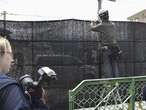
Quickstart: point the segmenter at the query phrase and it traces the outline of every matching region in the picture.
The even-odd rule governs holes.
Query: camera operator
[[[19,80],[20,85],[21,83],[22,88],[26,95],[26,97],[30,103],[30,104],[33,109],[34,110],[48,110],[49,106],[47,106],[47,102],[48,98],[47,92],[44,90],[48,90],[50,86],[50,81],[56,80],[58,79],[57,77],[57,73],[56,75],[55,71],[48,67],[44,66],[42,67],[40,67],[37,72],[38,74],[38,78],[35,80],[33,80],[33,79],[30,75],[26,74],[20,77]]]
[[[21,88],[17,82],[13,79],[7,76],[6,73],[8,73],[11,67],[11,65],[13,61],[13,55],[12,51],[11,46],[8,40],[1,36],[0,37],[0,110],[31,110],[31,108],[22,90],[21,89]]]

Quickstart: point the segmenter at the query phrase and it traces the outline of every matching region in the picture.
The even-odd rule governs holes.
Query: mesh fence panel
[[[134,77],[135,81],[132,81],[133,78],[126,79],[126,78],[117,79],[93,80],[88,80],[84,81],[78,86],[74,90],[70,91],[70,97],[72,101],[72,103],[70,103],[70,110],[133,110],[131,104],[134,103],[134,109],[137,110],[141,110],[146,109],[146,103],[142,100],[143,88],[146,82],[146,79],[142,79]],[[135,98],[132,100],[133,96]],[[135,85],[132,85],[133,84]]]

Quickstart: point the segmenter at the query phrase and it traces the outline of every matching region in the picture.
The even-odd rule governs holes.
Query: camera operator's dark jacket
[[[0,74],[0,110],[31,110],[28,102],[27,101],[23,92],[21,89],[21,88],[17,82],[11,78],[6,75],[2,74]]]

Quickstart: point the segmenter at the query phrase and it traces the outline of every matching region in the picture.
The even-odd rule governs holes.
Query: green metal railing
[[[69,90],[69,110],[145,110],[146,108],[146,102],[142,100],[142,94],[143,88],[146,83],[146,76],[139,76],[135,77],[129,77],[117,78],[99,79],[84,80],[72,90]]]

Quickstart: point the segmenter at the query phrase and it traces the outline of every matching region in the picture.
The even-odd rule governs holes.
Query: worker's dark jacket
[[[27,99],[26,99],[24,94],[19,85],[15,80],[11,78],[6,75],[2,74],[0,74],[0,110],[31,110],[28,102]]]

